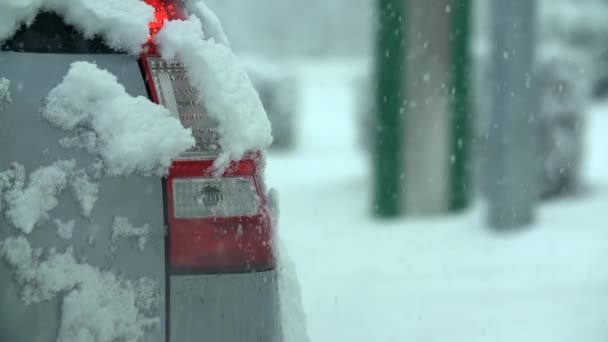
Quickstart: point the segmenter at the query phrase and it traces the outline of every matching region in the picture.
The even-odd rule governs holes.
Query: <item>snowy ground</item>
[[[368,162],[356,144],[356,128],[353,113],[354,100],[348,83],[360,70],[358,63],[336,63],[300,66],[304,100],[300,120],[300,145],[291,153],[271,153],[267,170],[268,183],[279,190],[281,206],[280,231],[296,264],[301,283],[310,336],[313,342],[358,341],[553,341],[605,341],[608,337],[608,210],[608,107],[597,106],[590,111],[587,175],[592,190],[581,199],[566,200],[545,205],[540,211],[537,226],[523,232],[502,235],[489,232],[483,225],[483,210],[480,206],[461,216],[379,222],[369,216]]]

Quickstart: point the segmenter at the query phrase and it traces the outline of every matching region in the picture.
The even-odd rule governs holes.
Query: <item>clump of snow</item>
[[[178,120],[172,117],[167,109],[143,97],[133,97],[128,94],[123,86],[118,83],[116,76],[88,62],[74,62],[62,82],[50,92],[42,115],[52,123],[65,130],[77,129],[81,137],[86,135],[87,139],[83,146],[93,150],[103,158],[107,170],[110,175],[126,175],[138,172],[144,175],[164,175],[173,159],[193,146],[195,142],[190,129],[185,129]],[[64,145],[71,142],[64,140]]]
[[[215,40],[215,42],[228,46],[231,46],[218,17],[206,4],[203,0],[191,0],[187,5],[189,12],[201,20],[204,33],[208,36]]]
[[[97,147],[97,136],[95,132],[82,130],[76,130],[73,136],[65,137],[61,138],[59,142],[61,147],[68,148],[83,148],[92,154],[96,153]]]
[[[10,82],[8,79],[4,78],[0,78],[0,110],[4,109],[7,103],[11,102],[12,101],[10,91]]]
[[[142,252],[145,248],[150,227],[147,223],[139,227],[134,226],[130,223],[128,219],[123,217],[118,216],[114,218],[112,226],[112,240],[115,244],[120,238],[136,238],[138,243],[139,248]]]
[[[63,342],[72,342],[91,341],[102,342],[125,341],[140,341],[143,337],[144,329],[149,328],[159,323],[158,319],[146,317],[140,314],[135,303],[136,296],[133,286],[130,282],[122,280],[111,273],[101,273],[89,265],[74,265],[87,275],[87,279],[80,281],[79,286],[63,297],[62,314],[62,320],[59,333],[59,340]]]
[[[25,236],[5,239],[0,250],[0,254],[15,270],[15,278],[23,290],[22,295],[25,303],[35,303],[50,299],[63,294],[61,322],[57,341],[72,342],[93,341],[97,342],[138,341],[142,339],[145,329],[159,323],[158,318],[150,318],[139,311],[136,304],[137,298],[134,284],[109,272],[103,272],[87,264],[76,262],[71,250],[61,253],[51,250],[44,262],[32,249]]]
[[[30,244],[25,237],[20,237],[16,238],[10,238],[4,241],[0,245],[0,256],[4,257],[10,265],[20,266],[19,272],[17,274],[17,281],[22,284],[24,280],[35,277],[36,273],[34,269],[28,266],[35,264],[34,256],[32,248]]]
[[[98,179],[102,177],[103,173],[103,160],[99,159],[90,164],[86,172],[96,179]]]
[[[34,171],[30,174],[27,186],[25,186],[24,178],[24,171],[22,167],[15,169],[15,181],[11,189],[5,193],[4,198],[8,206],[6,213],[7,218],[11,221],[14,226],[26,234],[31,233],[36,224],[42,220],[47,218],[47,213],[58,205],[58,201],[57,196],[63,191],[67,184],[68,178],[75,166],[75,160],[58,161],[49,166],[42,167]]]
[[[222,148],[222,152],[216,161],[216,167],[223,167],[231,160],[238,160],[249,150],[262,150],[269,146],[272,141],[271,127],[259,97],[244,69],[239,63],[236,56],[232,53],[228,47],[213,40],[205,40],[201,22],[197,17],[191,15],[187,21],[175,20],[166,22],[164,27],[155,38],[163,58],[171,60],[178,59],[186,68],[189,80],[198,91],[200,98],[204,102],[209,115],[218,122],[219,141]]]
[[[119,84],[116,77],[105,70],[101,70],[94,64],[86,62],[74,62],[61,83],[53,89],[47,97],[47,102],[43,112],[44,117],[52,123],[65,130],[73,130],[80,124],[90,122],[95,114],[93,110],[99,110],[103,103],[113,99],[128,96],[123,86]],[[83,129],[78,133],[89,132],[90,139],[98,132]],[[114,108],[101,108],[106,110]]]
[[[160,306],[161,297],[160,292],[160,286],[159,282],[149,278],[144,277],[139,279],[135,282],[135,289],[136,297],[135,304],[138,309],[150,316],[155,314],[155,310],[156,312]]]
[[[22,23],[30,25],[39,11],[49,11],[59,13],[67,23],[73,25],[82,31],[85,36],[90,38],[96,35],[101,35],[109,45],[116,49],[123,50],[136,54],[140,52],[142,46],[147,40],[149,33],[148,23],[154,19],[154,8],[139,0],[74,0],[70,1],[62,0],[3,0],[0,4],[0,42],[12,36]]]
[[[25,171],[23,166],[17,163],[11,164],[11,169],[1,172],[0,173],[0,211],[4,210],[3,209],[4,197],[5,197],[4,193],[14,188],[17,182],[22,188],[25,178]]]
[[[154,18],[154,8],[139,0],[106,0],[102,1],[92,0],[67,1],[63,0],[47,0],[51,7],[62,14],[66,22],[81,28],[86,37],[92,37],[97,34],[101,34],[109,45],[117,49],[122,49],[137,55],[141,50],[141,46],[147,41],[149,33],[148,25]]]
[[[57,219],[54,221],[57,228],[57,232],[58,236],[65,240],[69,240],[72,239],[74,229],[75,225],[75,220],[63,221]]]
[[[31,24],[36,14],[40,9],[43,3],[43,0],[3,0],[0,4],[0,43],[14,34],[14,33],[22,23]]]
[[[89,176],[84,170],[80,170],[74,174],[71,185],[74,195],[78,202],[83,215],[86,217],[90,217],[91,212],[98,198],[99,184],[92,182]]]

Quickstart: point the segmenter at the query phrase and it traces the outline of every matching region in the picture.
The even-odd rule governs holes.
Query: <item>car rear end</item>
[[[280,341],[279,303],[273,246],[272,220],[266,209],[266,198],[258,176],[258,170],[254,156],[232,165],[220,179],[212,176],[211,160],[178,160],[174,162],[166,182],[169,225],[168,248],[169,329],[172,341],[184,341],[195,336],[204,336],[212,340],[231,341]]]
[[[72,247],[76,257],[97,268],[119,274],[135,283],[143,277],[154,281],[155,306],[146,308],[146,314],[159,318],[159,323],[148,328],[141,341],[282,341],[274,248],[274,228],[263,181],[263,156],[254,152],[233,163],[219,176],[215,172],[212,164],[220,151],[215,123],[208,117],[195,89],[190,85],[183,67],[178,63],[161,59],[150,43],[141,56],[132,56],[114,50],[98,38],[88,39],[54,13],[41,13],[30,27],[23,26],[13,37],[2,43],[0,54],[0,75],[11,81],[11,101],[0,113],[0,171],[7,169],[17,160],[28,172],[62,159],[75,159],[79,165],[92,165],[97,161],[83,149],[61,147],[58,142],[66,134],[45,121],[39,113],[46,96],[63,78],[74,61],[89,61],[117,76],[118,80],[132,96],[144,96],[164,106],[186,127],[191,128],[196,139],[196,146],[173,161],[167,176],[163,178],[132,175],[121,177],[101,177],[98,200],[89,217],[83,217],[77,204],[65,193],[59,199],[59,206],[51,212],[52,218],[75,218],[76,228],[70,240],[60,237],[52,220],[48,220],[27,237],[34,248],[63,250]],[[62,321],[61,298],[28,305],[19,300],[21,284],[16,282],[11,268],[0,262],[0,341],[55,342]],[[116,248],[110,228],[119,216],[136,225],[148,224],[151,230],[144,250],[126,240]],[[162,29],[163,20],[184,18],[187,14],[182,2],[146,0],[156,8],[156,20],[150,24],[151,36]],[[4,217],[0,217],[0,241],[17,234]]]

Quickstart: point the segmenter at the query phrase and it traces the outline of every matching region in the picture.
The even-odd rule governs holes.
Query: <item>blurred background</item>
[[[300,280],[311,341],[606,341],[608,334],[608,135],[608,0],[268,0],[262,1],[206,0],[221,19],[233,49],[242,58],[269,114],[275,139],[268,156],[267,183],[278,190],[280,205],[279,232],[294,260]]]

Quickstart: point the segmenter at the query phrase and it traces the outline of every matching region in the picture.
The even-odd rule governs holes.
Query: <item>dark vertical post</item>
[[[470,203],[473,191],[472,180],[472,152],[474,120],[471,102],[471,85],[472,78],[470,46],[472,0],[454,0],[452,10],[452,27],[453,71],[452,78],[453,88],[452,129],[450,175],[451,184],[450,188],[449,209],[453,211],[465,209]]]
[[[403,89],[404,47],[403,20],[405,0],[377,0],[378,10],[378,25],[376,55],[376,68],[375,79],[377,83],[375,98],[376,106],[374,164],[374,189],[373,206],[375,215],[379,217],[394,217],[400,215],[400,198],[402,173],[403,169],[401,147],[402,129],[403,99],[404,93]]]

